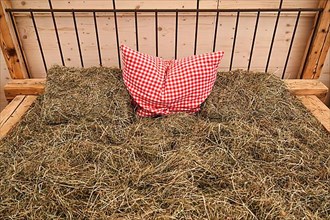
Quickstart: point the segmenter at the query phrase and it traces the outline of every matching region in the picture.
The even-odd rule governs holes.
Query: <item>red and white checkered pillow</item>
[[[138,106],[137,112],[139,116],[146,116],[167,115],[172,113],[181,112],[194,113],[200,110],[200,106],[209,95],[216,79],[218,66],[224,54],[222,51],[188,57],[177,60],[164,60],[160,58],[141,53],[131,49],[126,46],[122,45],[121,48],[123,64],[123,78],[129,92]]]

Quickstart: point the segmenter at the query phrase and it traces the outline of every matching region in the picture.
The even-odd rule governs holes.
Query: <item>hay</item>
[[[58,124],[50,124],[43,120],[45,104],[43,97],[38,100],[22,121],[0,145],[0,216],[16,219],[32,218],[41,219],[106,219],[255,219],[327,219],[330,214],[330,151],[329,147],[330,137],[321,126],[296,99],[288,94],[282,82],[267,74],[255,73],[234,72],[219,74],[215,88],[198,115],[179,114],[156,118],[138,118],[124,131],[130,137],[121,142],[114,142],[105,136],[110,135],[111,120],[84,120],[85,115],[81,114],[79,120],[71,120]]]
[[[127,139],[127,130],[128,125],[132,124],[135,118],[129,94],[124,85],[121,75],[120,69],[112,69],[99,67],[85,68],[87,69],[68,68],[55,66],[48,71],[46,87],[42,109],[42,118],[48,124],[57,124],[70,123],[83,124],[90,129],[95,128],[94,124],[107,124],[103,129],[108,130],[107,134],[107,138],[112,140],[112,142],[119,143]]]

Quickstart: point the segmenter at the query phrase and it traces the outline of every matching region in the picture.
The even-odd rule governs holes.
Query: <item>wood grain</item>
[[[320,21],[316,29],[316,35],[313,40],[311,49],[307,55],[307,60],[305,68],[303,69],[302,78],[307,79],[316,79],[320,76],[330,45],[329,29],[330,27],[330,0],[325,0],[320,3],[324,2],[323,6],[324,10],[320,17]]]
[[[315,96],[313,95],[311,96],[297,96],[305,106],[316,118],[325,128],[330,134],[330,109],[320,100]]]
[[[17,43],[14,38],[13,31],[11,31],[12,26],[10,26],[8,17],[5,11],[5,8],[10,7],[10,1],[6,0],[2,1],[0,1],[0,31],[1,29],[0,36],[0,46],[6,63],[10,74],[12,79],[20,79],[25,78],[26,74],[26,72],[23,65],[23,60],[19,50],[18,49]]]
[[[178,8],[196,8],[196,0],[145,0],[141,1],[129,0],[116,0],[116,8],[131,8],[151,9]],[[278,8],[279,4],[279,0],[265,0],[261,1],[251,0],[201,0],[200,3],[200,8],[268,8]],[[72,1],[65,0],[57,0],[53,2],[53,7],[56,8],[108,8],[112,9],[112,1],[106,0],[95,0],[91,1],[71,0]],[[48,1],[34,0],[13,0],[13,7],[18,8],[48,8]],[[308,8],[317,7],[318,1],[308,0],[299,0],[299,5],[303,8]],[[283,3],[283,7],[288,8],[297,8],[297,0],[285,0]]]
[[[44,93],[46,78],[40,79],[33,79],[13,80],[8,83],[4,88],[7,99],[12,99],[18,95],[39,95]],[[309,80],[292,79],[288,80],[283,80],[287,87],[290,92],[294,95],[315,95],[319,97],[324,97],[327,92],[328,92],[328,88],[321,82],[317,80]]]
[[[269,72],[281,76],[289,47],[296,15],[285,17],[280,19],[277,33],[269,66]],[[33,78],[39,78],[45,76],[41,57],[33,26],[29,17],[17,17],[17,23],[20,30],[20,34],[28,60]],[[270,16],[265,14],[260,17],[259,26],[250,70],[264,72],[276,17],[274,13]],[[243,15],[240,20],[233,63],[233,69],[246,69],[251,48],[256,17],[256,13],[250,13],[249,16]],[[106,66],[118,66],[118,61],[113,17],[97,16],[102,57],[102,63]],[[72,17],[57,17],[56,20],[66,66],[80,67],[79,54],[73,24]],[[81,44],[85,67],[97,66],[99,62],[93,20],[90,15],[77,18]],[[236,15],[232,13],[222,13],[219,22],[216,49],[226,51],[220,66],[222,71],[227,71],[229,67],[234,33]],[[51,17],[36,17],[40,37],[48,67],[55,64],[61,64],[61,60]],[[287,69],[286,78],[295,78],[298,71],[300,62],[312,25],[312,17],[301,17]],[[178,41],[178,58],[192,55],[194,46],[194,36],[196,21],[195,17],[187,14],[179,14]],[[172,59],[174,55],[175,25],[175,16],[166,16],[160,14],[158,31],[159,37],[159,55],[166,59]],[[155,24],[153,15],[148,12],[148,16],[138,17],[139,40],[139,47],[141,52],[155,55]],[[201,14],[199,18],[199,26],[197,48],[198,54],[212,51],[213,43],[215,15],[205,15]],[[118,20],[120,43],[135,48],[135,37],[134,16],[119,16]]]
[[[286,85],[289,91],[294,95],[305,95],[303,96],[313,95],[317,96],[319,98],[324,98],[329,90],[328,87],[318,80],[309,79],[311,80],[306,79],[302,80],[298,79],[291,79],[287,80],[283,80]]]
[[[18,95],[8,104],[4,110],[0,112],[0,128],[1,128],[14,112],[20,104],[21,104],[25,97],[24,95]]]
[[[37,96],[24,96],[23,101],[18,104],[20,105],[11,105],[13,106],[8,105],[5,109],[10,108],[9,110],[6,110],[6,112],[12,112],[12,113],[3,124],[0,128],[0,139],[1,139],[6,136],[6,135],[21,119],[28,110],[35,100],[36,100]],[[11,110],[14,109],[16,110]]]
[[[45,84],[45,79],[16,79],[18,80],[13,80],[5,85],[4,90],[7,100],[11,100],[15,98],[16,96],[21,95],[39,95],[43,93],[44,92]]]

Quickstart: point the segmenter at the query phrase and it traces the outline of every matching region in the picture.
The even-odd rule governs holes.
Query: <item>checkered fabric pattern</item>
[[[161,115],[166,115],[178,112],[194,113],[200,110],[200,106],[209,95],[216,79],[218,66],[224,54],[222,51],[200,55],[192,56],[177,60],[164,60],[161,58],[152,56],[135,51],[126,46],[122,45],[121,48],[123,64],[123,78],[127,88],[137,105],[137,114],[143,117]]]

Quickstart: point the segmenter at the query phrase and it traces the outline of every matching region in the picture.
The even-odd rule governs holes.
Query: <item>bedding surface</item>
[[[327,219],[330,214],[330,172],[330,136],[297,99],[289,94],[282,81],[266,73],[248,73],[240,71],[219,73],[213,90],[199,113],[190,115],[181,113],[158,118],[140,118],[135,116],[130,98],[121,80],[121,72],[115,69],[103,68],[78,69],[55,67],[49,71],[46,93],[38,99],[22,120],[5,139],[0,142],[0,215],[7,219],[185,219]]]

